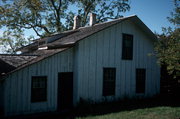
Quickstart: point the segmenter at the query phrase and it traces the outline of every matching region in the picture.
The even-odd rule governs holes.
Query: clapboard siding
[[[41,61],[31,65],[13,73],[6,79],[5,84],[6,85],[5,92],[5,109],[6,115],[11,115],[24,114],[36,112],[55,111],[57,107],[57,96],[58,72],[73,72],[73,48],[71,48],[55,55],[47,58]],[[47,100],[48,101],[44,102],[31,103],[31,77],[33,76],[47,76]]]
[[[156,59],[152,56],[148,56],[148,54],[153,53],[153,40],[147,37],[147,35],[133,23],[127,20],[126,21],[110,27],[86,38],[78,43],[78,61],[77,65],[78,69],[78,81],[79,79],[78,88],[79,88],[78,93],[79,98],[82,98],[88,100],[98,101],[102,101],[107,98],[111,100],[112,99],[140,97],[148,97],[158,93],[159,91],[159,68],[156,63]],[[103,72],[104,67],[116,67],[116,92],[115,96],[104,97],[102,96]],[[121,60],[122,48],[122,33],[132,34],[134,36],[133,45],[133,60]],[[136,68],[145,68],[147,73],[146,74],[146,85],[145,94],[136,94],[135,89],[136,91]]]

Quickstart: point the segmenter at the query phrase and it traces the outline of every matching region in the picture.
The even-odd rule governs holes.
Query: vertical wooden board
[[[87,79],[86,85],[87,85],[86,89],[87,91],[87,95],[86,99],[90,99],[90,90],[89,92],[90,82],[91,82],[90,79],[91,75],[90,74],[90,43],[91,41],[89,37],[88,37],[86,41],[87,45],[86,44],[87,48],[87,52],[84,53],[87,53],[87,60],[86,58],[87,62],[88,63],[85,63],[86,70],[85,68],[86,71]]]
[[[110,43],[109,38],[109,32],[110,30],[109,29],[105,29],[103,32],[103,40],[104,38],[103,43],[103,66],[105,67],[109,67],[109,58],[110,60],[109,55],[109,41]]]
[[[52,56],[48,58],[48,59],[50,63],[49,68],[45,70],[48,70],[49,74],[48,72],[48,75],[44,73],[46,77],[47,75],[47,84],[48,82],[47,87],[47,91],[48,89],[47,94],[47,106],[45,102],[44,105],[44,106],[46,110],[52,109],[54,104],[54,100],[53,99],[55,95],[54,96],[55,91],[55,87],[54,83],[55,79],[54,81],[55,75],[55,71],[56,73],[55,68],[55,62],[56,64],[55,59],[54,57],[56,56]],[[44,61],[42,65],[46,63]]]
[[[25,100],[26,104],[25,102],[26,106],[25,104],[26,108],[25,106],[26,112],[30,112],[31,110],[31,79],[32,73],[33,71],[35,76],[36,74],[36,70],[34,70],[38,68],[37,67],[32,69],[30,68],[35,66],[33,66],[33,65],[37,66],[34,64],[30,66],[25,68],[25,72],[26,72],[24,76],[23,74],[23,79],[25,80],[24,84],[25,84],[24,88],[25,86],[25,94],[26,92],[25,97],[26,95]],[[30,72],[31,70],[31,74]]]
[[[133,59],[132,60],[128,60],[125,62],[126,66],[125,64],[126,68],[126,77],[125,75],[126,79],[125,78],[126,82],[126,94],[130,99],[132,96],[132,91],[131,93],[132,84],[131,86],[132,80],[131,82],[132,77],[131,73],[132,75],[132,67],[133,69],[132,65],[134,61],[134,46],[133,48]],[[128,23],[127,23],[129,27],[125,27],[124,30],[125,28],[127,32],[133,35],[133,38],[135,35],[132,29],[132,23],[131,25],[129,21]],[[133,40],[134,43],[134,38]]]
[[[133,47],[134,53],[134,57],[132,58],[134,58],[133,62],[132,75],[132,88],[133,96],[136,96],[136,68],[139,68],[140,60],[139,55],[140,57],[140,51],[139,44],[140,40],[137,29],[138,28],[134,27],[134,35],[135,33],[134,38],[133,44],[135,45],[133,45],[134,49]]]
[[[57,106],[56,108],[57,102],[57,95],[58,91],[57,93],[58,87],[58,74],[59,70],[58,72],[59,62],[59,58],[60,60],[59,54],[57,54],[53,57],[55,57],[55,66],[56,64],[55,69],[54,76],[55,74],[54,79],[54,97],[52,97],[53,105],[53,109],[56,110]],[[53,87],[52,86],[52,88],[53,88]],[[50,108],[50,107],[49,106],[49,108]]]
[[[136,53],[136,57],[134,58],[136,58],[135,62],[136,64],[136,68],[139,68],[140,66],[140,62],[141,64],[140,59],[141,61],[140,57],[141,53],[140,55],[141,52],[140,51],[142,50],[140,46],[142,46],[140,44],[141,40],[139,34],[139,33],[136,29],[136,35],[137,33],[136,37],[137,37],[136,43],[135,47],[136,45],[135,49]]]
[[[131,82],[130,80],[131,84],[131,88],[130,93],[131,91],[131,97],[134,97],[136,93],[136,77],[135,72],[136,74],[136,69],[137,55],[137,41],[139,40],[138,37],[136,27],[133,23],[131,23],[134,36],[133,43],[133,60],[131,70]]]
[[[27,67],[27,78],[28,76],[26,87],[27,85],[27,101],[28,103],[27,108],[27,112],[31,112],[32,109],[31,104],[31,84],[32,86],[31,82],[32,78],[31,80],[32,74],[32,70],[33,70],[36,69],[37,69],[37,70],[35,70],[36,72],[35,71],[36,76],[38,71],[37,71],[38,69],[37,66],[35,63],[33,66]]]
[[[10,76],[6,79],[5,84],[5,115],[9,115],[7,114],[10,113],[10,108],[11,100],[11,96],[10,92],[11,94],[10,88],[11,90],[11,83],[10,83],[12,79],[12,75],[8,75]]]
[[[95,79],[96,81],[95,77],[96,79],[96,42],[97,38],[96,40],[97,34],[96,36],[95,34],[91,36],[89,40],[90,40],[90,59],[89,70],[90,68],[89,73],[89,87],[88,91],[89,89],[89,94],[90,94],[89,98],[95,101],[96,95],[96,84]]]
[[[26,102],[29,100],[27,98],[29,97],[26,95],[30,95],[32,94],[28,94],[28,86],[27,88],[28,83],[27,85],[28,80],[32,80],[28,78],[31,78],[29,77],[28,76],[28,72],[27,68],[24,68],[23,72],[22,70],[23,76],[22,74],[23,80],[22,78],[23,82],[22,84],[23,86],[22,85],[23,94],[22,92],[23,98],[23,102],[22,100],[23,108],[23,112],[27,112],[27,108],[30,102]]]
[[[23,96],[22,93],[22,82],[23,70],[20,70],[20,72],[18,72],[17,87],[17,109],[16,109],[18,113],[22,112],[22,108],[23,110],[22,105]]]
[[[84,62],[83,57],[85,57],[84,51],[85,45],[84,47],[85,43],[84,45],[84,40],[83,40],[79,42],[77,48],[78,46],[78,54],[77,59],[78,65],[77,69],[78,75],[77,79],[78,77],[77,81],[78,79],[78,97],[81,98],[84,94],[83,93],[84,88],[85,90],[84,83],[84,79],[83,81],[84,75],[84,70],[85,66],[84,68]]]
[[[68,62],[67,63],[68,67],[68,71],[72,71],[72,48],[68,50]]]
[[[122,61],[121,68],[122,72],[121,73],[121,89],[122,93],[121,91],[122,97],[123,98],[127,96],[126,93],[126,87],[127,89],[126,84],[126,69],[127,71],[126,62],[124,59],[123,61],[121,56],[121,63]],[[125,25],[127,24],[123,22],[121,25],[123,26],[121,26],[122,28],[122,33],[128,33],[125,28],[125,27],[129,27]],[[121,39],[121,43],[122,45],[122,41]]]
[[[63,70],[64,64],[63,65],[64,59],[63,55],[64,57],[63,53],[64,52],[62,52],[59,57],[60,57],[60,62],[59,60],[60,64],[60,70],[59,68],[60,72],[61,72],[65,71]]]
[[[80,85],[78,85],[79,91],[81,92],[80,94],[80,98],[81,98],[85,97],[87,93],[86,91],[88,90],[86,90],[87,84],[86,85],[87,76],[86,78],[87,74],[86,76],[87,70],[86,72],[86,67],[85,63],[87,63],[86,57],[87,59],[87,53],[85,53],[86,49],[86,46],[85,41],[81,41],[81,43],[79,45],[80,49],[79,47],[79,59],[78,57],[79,61],[79,68],[78,70],[79,74],[79,78],[78,76],[79,80],[78,78]]]
[[[121,98],[121,93],[122,95],[121,91],[121,87],[122,89],[121,84],[122,80],[121,75],[122,77],[121,72],[123,71],[121,65],[122,61],[121,60],[121,54],[122,50],[121,52],[122,46],[122,35],[121,24],[117,24],[115,27],[115,64],[117,68],[116,71],[116,92],[117,98]]]
[[[78,49],[79,43],[78,43],[76,44],[75,45],[72,52],[73,52],[72,59],[72,61],[73,65],[72,70],[74,74],[73,79],[73,90],[74,88],[73,93],[73,104],[76,106],[79,101],[79,93],[80,87],[78,78],[79,76],[79,71],[78,73],[79,67],[79,61],[78,63],[79,59],[78,61],[79,53],[79,47]]]
[[[110,44],[109,49],[109,58],[110,56],[109,61],[110,59],[109,63],[110,61],[110,66],[115,67],[115,51],[116,47],[115,40],[115,31],[114,33],[115,29],[115,26],[113,26],[110,28],[109,35],[109,40],[108,38],[109,42],[109,46]]]
[[[83,93],[83,97],[81,98],[85,97],[83,98],[88,99],[89,95],[88,87],[89,85],[89,78],[88,80],[89,76],[88,73],[89,75],[89,44],[88,39],[87,37],[84,41],[84,51],[85,55],[84,59],[85,61],[84,62],[84,66],[83,64],[84,68],[83,67],[84,71],[83,78],[85,78],[81,80],[83,80],[83,84],[84,88],[82,89],[84,89]]]
[[[11,92],[11,96],[12,94],[11,99],[11,113],[14,114],[16,113],[16,109],[17,103],[16,105],[17,101],[17,82],[18,76],[17,71],[14,75],[14,78],[11,82],[11,90],[10,88]]]
[[[97,73],[96,78],[96,100],[100,101],[102,97],[102,91],[103,77],[102,78],[103,72],[102,73],[103,67],[103,39],[104,41],[103,37],[103,33],[102,31],[97,34],[97,38],[96,43],[97,43],[96,48],[97,52],[96,56],[97,54],[96,61],[96,67],[97,65],[96,70],[97,68],[96,73]]]
[[[58,75],[57,71],[58,73],[57,68],[57,61],[58,57],[57,59],[57,54],[53,56],[52,56],[54,60],[53,74],[53,83],[51,88],[53,89],[53,93],[51,99],[52,97],[51,101],[52,99],[52,107],[49,109],[55,109],[55,98],[57,94],[57,81],[56,83],[58,76]],[[68,62],[67,61],[67,63],[68,63]]]

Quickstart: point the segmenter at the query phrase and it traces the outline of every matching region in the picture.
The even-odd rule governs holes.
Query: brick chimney
[[[94,13],[90,13],[90,24],[89,22],[90,26],[94,26],[92,25],[96,24],[96,14]]]
[[[74,23],[73,30],[78,29],[80,26],[80,17],[78,16],[74,16]]]

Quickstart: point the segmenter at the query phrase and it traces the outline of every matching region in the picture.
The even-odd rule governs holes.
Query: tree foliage
[[[171,17],[168,17],[169,22],[173,24],[174,24],[175,28],[173,30],[171,27],[167,28],[163,28],[163,33],[159,35],[158,34],[159,39],[157,44],[156,45],[155,50],[157,51],[157,55],[160,64],[165,65],[167,66],[167,70],[169,73],[169,74],[174,76],[175,77],[179,77],[180,75],[180,5],[179,0],[175,0],[174,2],[175,4],[175,8],[173,12],[171,13]]]
[[[68,29],[72,28],[73,23],[72,25],[74,15],[77,14],[81,16],[82,18],[82,26],[86,25],[87,23],[88,15],[90,12],[94,12],[98,14],[98,22],[101,22],[106,21],[109,19],[117,18],[120,16],[120,12],[124,12],[130,9],[129,5],[128,0],[16,0],[12,1],[4,0],[4,2],[0,7],[0,27],[5,26],[9,28],[10,29],[33,29],[39,37],[43,37],[49,35],[53,33],[61,32]],[[71,10],[70,9],[70,8],[75,8]]]
[[[14,30],[12,31],[8,30],[4,32],[2,37],[0,37],[0,45],[2,45],[1,50],[5,51],[7,53],[14,53],[12,54],[16,53],[16,49],[21,47],[32,42],[33,36],[28,37],[30,38],[25,38],[23,32],[24,31],[18,30]]]
[[[5,28],[12,32],[14,30],[17,34],[19,30],[20,31],[19,35],[21,34],[22,36],[24,30],[33,30],[36,34],[38,36],[42,38],[43,37],[48,36],[52,34],[62,32],[69,29],[72,29],[73,25],[73,17],[78,14],[81,18],[81,26],[84,26],[88,24],[89,17],[88,16],[90,12],[93,12],[97,14],[97,22],[103,22],[108,20],[117,18],[121,16],[120,12],[125,12],[129,10],[130,8],[129,4],[129,0],[2,0],[0,4],[0,28]],[[2,43],[6,44],[5,40],[1,40],[1,44]],[[11,38],[15,42],[16,42],[15,38]]]

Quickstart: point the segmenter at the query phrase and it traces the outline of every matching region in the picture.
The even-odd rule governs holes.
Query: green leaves
[[[2,37],[0,37],[0,45],[3,45],[4,51],[5,52],[9,53],[13,53],[13,54],[17,52],[15,51],[19,48],[32,42],[31,40],[34,38],[31,36],[27,39],[25,38],[22,30],[12,30],[14,31],[10,30],[8,30],[4,32]]]
[[[169,74],[174,75],[174,77],[180,76],[179,74],[180,72],[180,29],[178,28],[173,31],[166,29],[167,32],[163,31],[165,32],[163,34],[158,36],[159,38],[159,40],[156,45],[155,49],[157,52],[157,56],[159,60],[160,63],[163,64],[167,65],[167,69],[169,73]]]
[[[155,51],[157,52],[157,56],[160,64],[165,65],[167,66],[167,70],[171,76],[172,74],[174,78],[179,77],[180,77],[180,26],[179,28],[180,22],[180,7],[179,0],[174,0],[175,8],[173,12],[171,13],[171,17],[168,17],[169,22],[173,23],[175,25],[175,29],[173,31],[173,29],[169,27],[170,28],[162,28],[163,34],[159,35],[157,35],[159,39],[157,43],[156,42]]]
[[[7,40],[1,40],[10,45],[11,44],[15,44],[11,45],[12,51],[13,53],[14,51],[13,47],[19,39],[21,39],[19,42],[22,42],[23,36],[21,36],[22,38],[12,35],[13,31],[19,32],[18,35],[24,35],[22,29],[26,29],[34,30],[37,36],[42,37],[40,38],[45,37],[58,32],[62,32],[66,30],[72,29],[73,25],[73,19],[76,13],[77,14],[81,17],[81,25],[84,26],[88,24],[89,22],[89,13],[93,12],[97,14],[97,23],[106,21],[110,19],[114,19],[120,17],[120,12],[125,12],[129,10],[130,8],[128,0],[3,0],[3,2],[0,6],[0,28],[4,27],[9,30],[11,31],[11,37],[7,37],[7,33],[2,37]],[[18,48],[21,44],[27,44],[25,43],[16,44]]]

